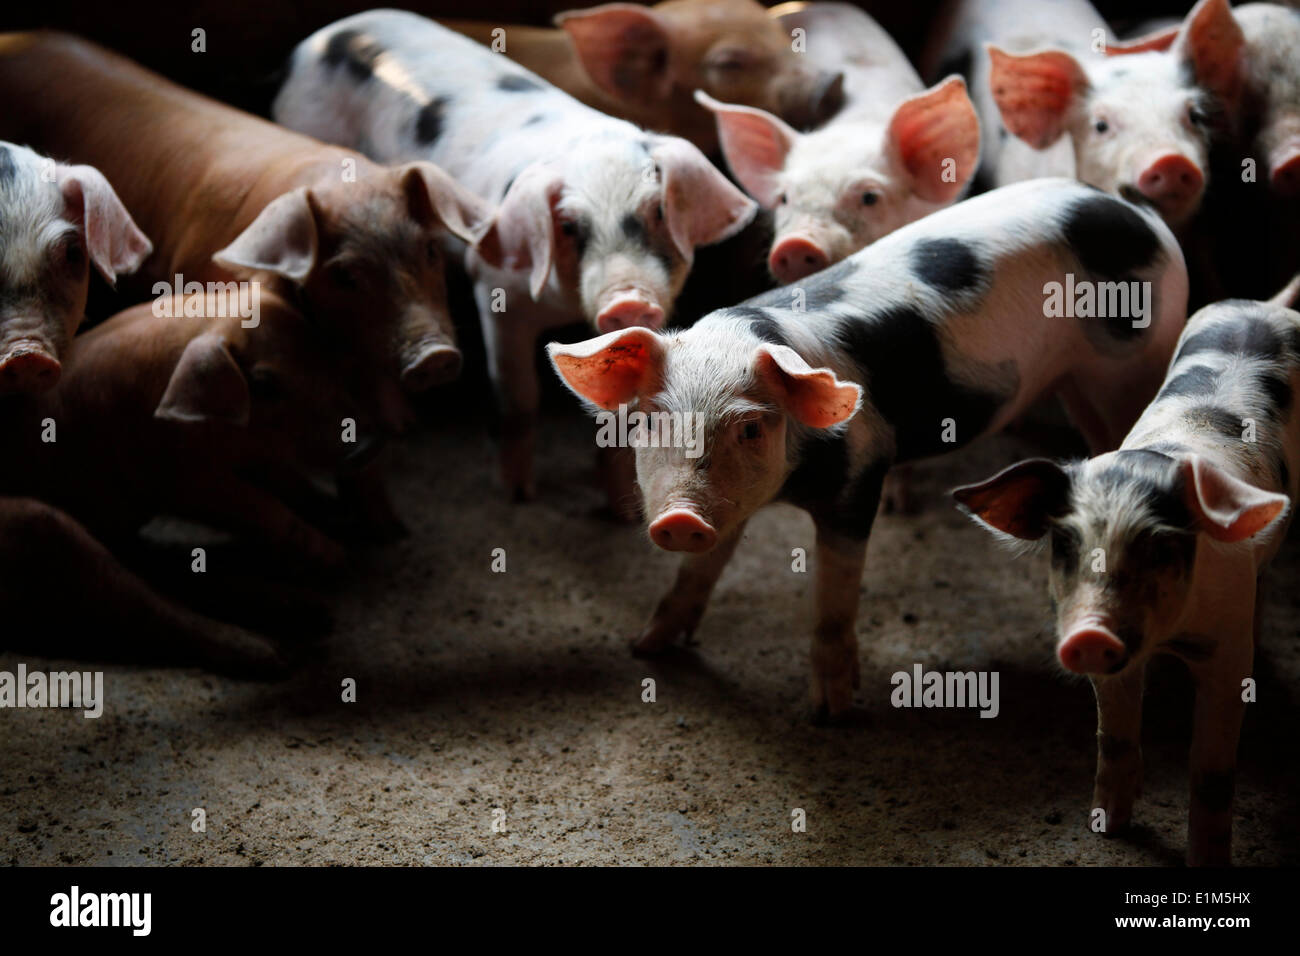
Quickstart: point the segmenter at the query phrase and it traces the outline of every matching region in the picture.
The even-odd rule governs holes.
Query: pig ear
[[[611,96],[621,100],[641,102],[663,101],[669,97],[672,87],[670,64],[672,42],[667,22],[651,9],[632,3],[611,3],[587,9],[562,12],[554,18],[555,23],[567,32],[586,71],[594,83]]]
[[[1050,50],[1021,56],[1007,53],[990,44],[987,48],[991,61],[990,85],[1004,123],[1009,131],[1037,149],[1046,149],[1059,139],[1066,129],[1070,113],[1089,85],[1083,69],[1073,56],[1061,50]]]
[[[229,245],[215,253],[212,258],[215,263],[229,269],[274,273],[302,285],[316,265],[318,250],[317,222],[310,192],[306,187],[300,187],[273,200]]]
[[[1045,459],[1029,459],[1010,466],[984,482],[953,489],[952,494],[959,508],[983,525],[997,533],[1025,540],[1037,540],[1047,532],[1051,518],[1064,513],[1067,507],[1070,482],[1067,472],[1055,462]]]
[[[1121,41],[1108,42],[1104,50],[1106,56],[1114,56],[1145,52],[1162,52],[1169,49],[1181,31],[1181,24],[1155,31],[1142,37]]]
[[[1226,473],[1198,456],[1193,455],[1182,464],[1188,504],[1197,520],[1198,529],[1223,542],[1239,542],[1253,536],[1271,525],[1288,510],[1291,500],[1285,495],[1265,491]]]
[[[910,178],[913,192],[929,202],[944,203],[954,201],[974,174],[979,161],[980,141],[979,121],[963,79],[953,75],[928,90],[907,99],[897,108],[890,122],[888,136],[897,156]]]
[[[664,358],[664,340],[653,331],[642,327],[630,327],[574,344],[548,343],[547,352],[558,375],[574,393],[597,407],[614,410],[653,389],[661,377]]]
[[[696,90],[694,95],[697,102],[714,113],[721,148],[729,168],[742,187],[764,207],[771,208],[777,205],[781,189],[777,178],[784,167],[787,156],[800,135],[779,118],[761,109],[722,103],[701,90]]]
[[[250,394],[247,380],[232,355],[224,338],[216,333],[206,333],[190,341],[175,368],[162,398],[154,413],[154,417],[165,420],[186,423],[214,421],[247,426],[250,413]]]
[[[77,210],[82,223],[88,255],[97,270],[110,285],[115,287],[117,274],[130,274],[139,268],[152,252],[152,243],[136,225],[106,178],[94,167],[84,165],[60,166],[55,171],[65,202]]]
[[[431,225],[435,220],[458,238],[473,244],[487,227],[491,216],[490,205],[461,185],[434,163],[421,161],[408,164],[402,168],[402,185],[408,200],[412,217],[422,224]]]
[[[1297,273],[1283,289],[1268,301],[1272,304],[1295,310],[1300,311],[1300,273]]]
[[[693,262],[694,247],[719,242],[737,233],[751,221],[758,207],[719,172],[696,147],[677,137],[663,138],[652,154],[662,172],[664,216],[669,233],[679,253],[688,263]]]
[[[800,423],[815,428],[829,428],[847,421],[856,413],[861,404],[862,388],[855,383],[842,381],[829,369],[814,369],[796,352],[788,346],[766,344],[759,347],[756,362],[756,372],[760,380],[772,389],[783,408]]]
[[[555,244],[555,224],[554,209],[563,189],[563,180],[559,173],[541,164],[536,164],[524,170],[513,182],[476,246],[480,255],[490,266],[512,270],[530,270],[529,288],[532,299],[537,300],[545,286],[553,265]]]
[[[1188,13],[1179,35],[1176,47],[1191,65],[1198,84],[1230,102],[1237,98],[1243,75],[1242,56],[1245,44],[1244,35],[1226,0],[1202,0]]]

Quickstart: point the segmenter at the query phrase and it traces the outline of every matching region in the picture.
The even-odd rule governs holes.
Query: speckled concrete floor
[[[1191,685],[1177,663],[1154,670],[1146,704],[1146,788],[1129,837],[1104,839],[1087,830],[1095,723],[1091,690],[1053,666],[1043,559],[1014,560],[948,505],[943,489],[987,474],[1032,448],[1004,437],[917,470],[920,515],[882,517],[871,543],[859,631],[862,648],[860,711],[847,727],[815,729],[804,712],[811,580],[790,570],[790,549],[813,543],[807,516],[782,505],[753,520],[693,646],[652,662],[633,659],[625,647],[672,576],[673,559],[652,549],[639,529],[613,526],[592,514],[601,500],[591,480],[591,426],[567,402],[552,403],[542,444],[540,501],[508,507],[495,491],[490,447],[480,422],[460,421],[405,442],[396,457],[395,492],[414,533],[406,542],[361,556],[335,604],[336,627],[291,679],[276,684],[243,683],[188,670],[109,667],[104,717],[24,710],[0,711],[0,860],[15,863],[351,864],[656,863],[1157,865],[1180,862],[1184,846]],[[1239,864],[1299,863],[1300,601],[1293,588],[1300,552],[1293,540],[1271,571],[1274,588],[1259,665],[1260,701],[1249,709],[1241,750],[1235,856]],[[1000,673],[1000,715],[988,721],[973,711],[893,709],[890,675],[918,663],[936,669],[994,669]],[[341,680],[357,680],[357,703],[341,702]],[[507,572],[491,572],[491,551],[506,548]],[[191,810],[206,809],[206,833],[191,832]],[[645,677],[657,681],[657,702],[641,701]],[[791,832],[794,809],[806,810],[807,832]],[[27,656],[32,669],[62,664]]]

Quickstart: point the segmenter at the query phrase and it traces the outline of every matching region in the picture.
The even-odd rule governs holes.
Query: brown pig
[[[610,3],[556,15],[557,29],[502,25],[490,22],[442,21],[446,27],[502,52],[587,105],[651,130],[682,136],[707,154],[717,153],[718,143],[713,117],[693,100],[694,90],[701,89],[719,101],[764,109],[798,128],[812,127],[834,115],[842,103],[842,75],[810,64],[809,58],[794,51],[792,37],[777,11],[769,11],[754,0],[667,0],[649,7],[630,3]]]

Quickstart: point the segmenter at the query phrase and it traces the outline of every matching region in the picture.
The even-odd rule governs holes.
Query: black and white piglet
[[[637,471],[652,540],[666,550],[689,552],[673,585],[633,647],[649,653],[696,629],[711,591],[752,513],[780,499],[807,509],[817,528],[817,619],[812,644],[812,701],[816,711],[837,717],[849,709],[858,677],[855,619],[864,557],[885,474],[896,463],[945,453],[1006,425],[1042,396],[1058,390],[1095,450],[1113,448],[1155,393],[1185,318],[1187,277],[1178,244],[1158,216],[1072,180],[1032,181],[996,190],[913,223],[801,283],[710,314],[686,331],[666,335],[641,328],[618,331],[578,344],[549,346],[552,364],[571,389],[593,406],[607,410],[633,404],[660,422],[687,415],[703,430],[699,447],[636,447]],[[1125,291],[1131,314],[1083,318],[1086,290],[1115,299]]]
[[[1283,540],[1300,476],[1300,316],[1294,309],[1300,294],[1300,275],[1272,302],[1231,300],[1204,308],[1189,320],[1161,391],[1116,451],[1066,466],[1040,459],[1021,461],[985,482],[953,492],[962,509],[997,534],[1013,540],[1051,539],[1050,585],[1057,618],[1059,660],[1068,670],[1092,677],[1098,703],[1098,762],[1092,807],[1104,810],[1106,833],[1126,826],[1141,782],[1140,728],[1144,665],[1154,654],[1174,654],[1187,662],[1197,686],[1192,747],[1188,861],[1193,864],[1226,864],[1230,861],[1231,817],[1237,746],[1258,625],[1257,578]]]

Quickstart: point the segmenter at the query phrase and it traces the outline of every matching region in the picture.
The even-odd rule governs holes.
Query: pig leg
[[[1253,644],[1248,624],[1220,645],[1214,657],[1190,667],[1197,686],[1190,764],[1190,806],[1187,861],[1190,866],[1229,865],[1231,861],[1232,807],[1238,742],[1246,705],[1242,698],[1242,681],[1251,675],[1253,660]]]
[[[69,651],[125,659],[144,655],[242,676],[280,676],[285,670],[283,658],[269,642],[244,630],[200,617],[162,598],[127,569],[73,518],[36,500],[0,498],[0,604],[5,616],[6,648],[14,649],[14,637],[40,635],[26,651],[59,654]],[[53,634],[66,643],[55,647],[47,643]],[[114,637],[110,647],[99,640],[107,633]]]
[[[533,473],[534,450],[539,401],[539,385],[534,352],[538,329],[526,317],[508,312],[492,312],[490,302],[491,290],[479,284],[475,290],[483,329],[489,372],[498,400],[502,417],[500,463],[502,479],[507,493],[516,501],[532,500],[536,494]]]
[[[1133,804],[1141,789],[1143,763],[1140,745],[1144,667],[1135,664],[1119,675],[1094,677],[1092,681],[1098,708],[1098,758],[1091,810],[1101,809],[1104,813],[1104,833],[1113,834],[1124,829],[1130,821]]]
[[[650,621],[638,637],[631,642],[633,654],[649,656],[661,652],[683,635],[687,639],[693,634],[701,619],[713,589],[743,534],[743,523],[734,533],[719,541],[709,552],[687,555],[682,561],[673,585],[657,605]]]
[[[847,537],[819,522],[817,526],[816,622],[811,649],[812,676],[811,695],[814,722],[823,723],[841,718],[851,710],[854,689],[860,686],[860,667],[855,626],[858,608],[860,583],[865,563],[867,540]]]

